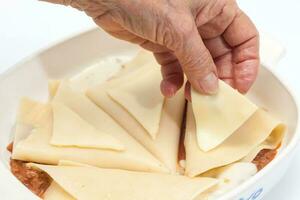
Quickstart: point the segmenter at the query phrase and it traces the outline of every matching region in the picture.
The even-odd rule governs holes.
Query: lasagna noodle
[[[131,77],[137,76],[141,73],[146,73],[144,70],[154,66],[145,66],[127,74],[122,80],[118,78],[104,84],[92,88],[87,91],[87,96],[111,116],[135,138],[146,148],[170,169],[173,174],[176,170],[177,164],[177,158],[181,124],[185,101],[183,90],[181,90],[172,98],[166,99],[162,109],[161,118],[155,140],[153,140],[143,126],[129,113],[121,106],[109,97],[106,91],[107,89],[119,84],[126,79],[130,81]]]
[[[93,200],[106,199],[115,200],[152,199],[185,200],[193,200],[203,192],[218,183],[218,180],[211,178],[189,178],[184,176],[153,173],[146,173],[129,171],[112,169],[104,169],[92,167],[70,166],[51,166],[35,164],[31,164],[32,167],[36,167],[48,173],[59,186],[65,191],[77,199],[84,199]]]
[[[12,158],[14,159],[49,164],[57,164],[61,160],[68,160],[75,161],[101,167],[110,168],[115,168],[142,171],[168,172],[166,168],[137,142],[103,112],[96,107],[99,112],[97,115],[93,115],[98,122],[98,128],[104,122],[113,128],[110,134],[122,141],[125,147],[125,151],[119,151],[105,150],[70,147],[57,147],[49,144],[52,134],[52,116],[51,105],[47,104],[40,104],[32,101],[28,110],[36,111],[35,107],[41,108],[41,111],[46,110],[38,119],[34,118],[30,123],[27,116],[31,116],[31,114],[26,115],[22,114],[24,118],[22,121],[26,122],[30,124],[35,128],[31,130],[28,136],[17,144],[13,151]],[[80,104],[84,107],[84,103]]]
[[[185,141],[186,155],[186,175],[193,177],[215,168],[227,165],[242,159],[250,153],[250,152],[261,144],[271,135],[275,139],[269,140],[273,143],[277,143],[282,137],[285,130],[285,126],[261,109],[257,110],[247,121],[218,147],[208,152],[204,152],[198,147],[196,139],[196,132],[194,114],[193,116],[191,105],[188,106],[186,133]]]
[[[236,90],[232,88],[224,82],[220,80],[219,83],[219,90],[217,94],[208,96],[199,93],[192,89],[192,105],[196,126],[197,137],[198,144],[201,150],[206,151],[212,150],[218,146],[232,134],[257,110],[257,106],[248,100],[245,96],[241,94]]]

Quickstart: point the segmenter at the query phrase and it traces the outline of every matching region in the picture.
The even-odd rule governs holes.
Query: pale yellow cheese
[[[114,127],[111,131],[111,135],[119,139],[124,145],[126,150],[121,152],[117,151],[69,147],[57,147],[49,144],[52,134],[52,113],[50,104],[40,104],[32,101],[28,110],[39,111],[34,108],[40,107],[41,111],[48,110],[38,118],[28,118],[25,116],[33,116],[29,113],[29,115],[21,114],[25,119],[20,118],[20,122],[26,122],[30,124],[35,128],[28,132],[26,138],[22,140],[14,147],[12,157],[14,159],[49,164],[57,164],[61,160],[69,160],[96,166],[108,168],[128,169],[129,170],[146,171],[167,172],[167,169],[137,142],[120,127],[108,116],[96,106],[93,117],[95,117],[94,122],[98,124],[98,128],[104,123],[108,126]],[[81,103],[84,109],[84,104],[82,101]],[[70,99],[74,99],[71,96]]]
[[[180,130],[184,108],[185,100],[183,90],[181,90],[172,98],[165,100],[163,107],[158,131],[156,139],[154,141],[145,129],[125,108],[115,101],[108,95],[107,90],[111,89],[124,83],[129,82],[140,76],[149,73],[153,70],[159,70],[160,66],[157,64],[152,55],[142,62],[147,63],[130,70],[103,84],[90,88],[87,92],[88,97],[112,117],[146,148],[161,161],[174,173],[176,172],[177,165],[178,143],[179,145]],[[143,56],[141,56],[141,60],[143,60]],[[139,59],[138,57],[134,59]]]
[[[249,179],[257,173],[257,169],[255,165],[255,164],[247,162],[237,162],[226,166],[211,170],[201,175],[201,177],[210,177],[217,178],[219,181],[218,185],[217,185],[210,189],[200,195],[203,198],[199,198],[204,200],[222,199],[223,195],[228,192],[234,189],[244,182]]]
[[[255,112],[244,124],[229,137],[220,145],[216,148],[208,152],[202,151],[198,146],[196,139],[196,134],[195,121],[194,116],[192,112],[191,105],[188,106],[186,133],[185,141],[186,155],[186,175],[193,177],[215,168],[227,165],[236,161],[240,160],[246,156],[254,149],[264,142],[270,135],[275,138],[281,138],[285,131],[285,126],[264,111],[260,109]],[[279,141],[275,139],[271,143]]]
[[[150,69],[158,66],[148,66],[146,71],[138,76],[136,76],[129,81],[128,80],[120,81],[119,85],[112,88],[108,89],[108,93],[111,98],[118,103],[134,117],[147,131],[154,140],[157,135],[159,127],[161,116],[164,98],[160,91],[161,74],[159,69],[153,70]]]
[[[279,146],[283,139],[284,136],[285,135],[280,132],[275,132],[275,133],[270,135],[265,141],[251,151],[247,156],[242,159],[243,162],[250,162],[254,160],[254,159],[258,154],[261,150],[266,149],[275,149]]]
[[[43,197],[44,200],[75,200],[75,198],[74,198],[69,194],[61,187],[56,183],[53,181],[44,194]]]
[[[19,108],[17,116],[17,123],[21,123],[29,125],[42,126],[43,126],[48,123],[47,120],[47,113],[51,112],[51,107],[42,103],[39,103],[28,98],[22,98],[20,101]]]
[[[133,59],[123,65],[122,69],[118,72],[112,76],[112,78],[116,78],[129,74],[134,71],[144,66],[149,64],[150,62],[154,64],[156,63],[155,59],[153,59],[154,57],[152,52],[144,50],[142,50],[137,53],[137,54]]]
[[[50,100],[54,97],[57,91],[61,81],[59,80],[49,80],[48,83],[49,99]]]
[[[44,104],[38,103],[27,98],[22,98],[20,101],[17,113],[16,125],[13,145],[16,146],[19,142],[19,141],[23,140],[27,137],[29,132],[36,126],[43,126],[45,123],[43,119],[44,119],[45,113],[48,113],[51,108],[50,107],[46,107]]]
[[[99,61],[90,66],[87,67],[79,73],[74,76],[70,80],[72,87],[78,91],[83,92],[88,88],[92,86],[100,83],[105,81],[120,70],[122,65],[120,60],[116,57],[105,57],[107,58],[103,58]]]
[[[174,175],[169,175],[154,173],[147,173],[128,171],[123,170],[105,169],[91,167],[69,166],[49,166],[45,165],[31,164],[32,167],[36,167],[44,171],[50,175],[58,185],[59,185],[67,192],[77,199],[84,200],[97,200],[101,199],[118,200],[193,200],[203,192],[218,183],[218,180],[211,178],[189,178],[184,176]]]
[[[143,49],[138,52],[138,53],[133,59],[123,65],[124,68],[127,69],[131,69],[138,68],[149,63],[149,62],[156,61],[152,58],[154,57],[152,52]]]
[[[94,166],[93,166],[86,164],[74,161],[68,160],[59,160],[58,165],[61,166],[74,166],[89,167],[96,167]]]
[[[237,91],[232,88],[224,82],[220,80],[218,93],[214,95],[204,95],[192,90],[192,106],[196,124],[198,145],[202,151],[208,151],[218,146],[231,135],[257,110],[257,106],[252,103],[244,96]]]
[[[155,140],[153,140],[143,126],[138,122],[121,106],[110,98],[106,92],[106,88],[113,86],[117,81],[109,82],[103,85],[91,88],[87,93],[88,97],[96,103],[100,107],[104,110],[111,116],[135,138],[146,148],[161,161],[170,169],[172,173],[176,173],[177,163],[178,148],[179,144],[180,130],[184,108],[185,100],[183,90],[181,90],[172,98],[166,99],[163,107],[159,129],[157,136]]]
[[[124,150],[124,147],[120,141],[112,136],[104,132],[98,130],[93,126],[81,118],[80,116],[64,105],[56,102],[57,103],[52,103],[53,115],[53,130],[52,137],[50,141],[50,144],[58,146],[75,146],[85,148],[95,148],[117,150]]]

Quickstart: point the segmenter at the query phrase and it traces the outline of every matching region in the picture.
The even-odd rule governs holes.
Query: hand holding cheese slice
[[[124,150],[124,147],[119,140],[108,134],[98,130],[90,124],[84,120],[77,114],[67,107],[60,103],[52,103],[53,115],[53,130],[52,137],[50,141],[50,144],[58,146],[76,146],[86,148],[95,148],[117,150]]]
[[[192,103],[193,111],[195,119],[198,145],[202,151],[207,151],[211,150],[215,148],[223,142],[239,128],[242,124],[248,120],[253,113],[257,110],[257,106],[251,102],[244,96],[237,91],[232,88],[224,82],[220,80],[219,83],[219,90],[217,94],[209,96],[198,93],[194,90],[192,90]]]
[[[35,167],[44,171],[53,178],[56,184],[60,186],[68,194],[76,199],[83,200],[97,200],[101,199],[118,200],[122,199],[123,200],[154,200],[158,199],[165,200],[193,200],[203,192],[215,185],[218,181],[212,178],[192,178],[176,175],[171,175],[152,173],[147,173],[110,169],[104,169],[93,167],[71,166],[51,166],[35,164],[30,164],[30,166]]]

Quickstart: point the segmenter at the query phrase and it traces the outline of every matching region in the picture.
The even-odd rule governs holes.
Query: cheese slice
[[[264,142],[270,135],[275,138],[282,138],[285,131],[285,126],[277,120],[264,111],[259,109],[237,130],[220,145],[216,148],[208,152],[202,151],[198,146],[196,139],[196,132],[195,121],[191,105],[188,106],[185,143],[186,153],[186,166],[185,170],[186,175],[193,177],[215,168],[227,165],[242,159],[250,153],[254,149]],[[270,142],[277,142],[278,139],[275,139]]]
[[[257,110],[257,106],[252,103],[244,96],[237,91],[232,88],[224,82],[220,80],[219,83],[219,90],[217,94],[209,96],[198,93],[194,90],[192,90],[192,106],[196,124],[197,138],[198,143],[199,147],[202,151],[207,151],[211,150],[215,148],[223,142],[231,135]]]
[[[279,132],[277,132],[275,133],[270,135],[265,141],[255,148],[246,156],[241,160],[244,162],[252,162],[261,150],[266,149],[274,149],[278,148],[278,145],[279,147],[281,142],[282,142],[284,135]]]
[[[216,186],[208,190],[201,194],[201,199],[222,199],[223,195],[237,187],[245,181],[252,177],[253,176],[257,173],[257,169],[255,164],[247,162],[237,162],[226,166],[211,170],[207,172],[200,176],[203,177],[211,177],[216,178],[219,180],[219,184]]]
[[[160,85],[161,79],[160,70],[154,70],[148,69],[147,72],[133,78],[129,81],[126,80],[122,82],[117,86],[113,87],[112,89],[108,89],[108,93],[111,98],[118,103],[132,115],[147,131],[154,140],[157,135],[159,127],[161,116],[164,98],[160,91]],[[155,66],[147,66],[150,68]]]
[[[49,112],[49,107],[45,107],[44,104],[40,104],[33,101],[29,99],[24,97],[25,98],[21,98],[18,109],[17,114],[16,125],[13,145],[16,146],[19,142],[20,141],[25,139],[30,131],[36,127],[33,126],[42,126],[45,124],[44,117],[42,116],[46,115],[44,114]]]
[[[148,150],[162,162],[170,169],[172,173],[176,173],[177,163],[178,148],[179,144],[180,130],[184,109],[185,101],[183,90],[181,90],[172,98],[166,99],[163,106],[159,128],[157,135],[155,140],[153,140],[143,126],[125,109],[117,103],[110,98],[106,92],[106,89],[111,87],[118,83],[119,78],[115,80],[108,82],[105,84],[101,85],[91,88],[87,91],[87,96],[100,107],[111,116],[136,139]]]
[[[87,164],[86,164],[70,160],[59,160],[58,165],[61,166],[74,166],[89,167],[95,167]]]
[[[147,173],[128,171],[123,170],[105,169],[91,167],[69,166],[51,166],[35,164],[31,164],[32,167],[38,168],[44,171],[54,179],[54,181],[68,193],[77,199],[84,200],[97,200],[101,199],[118,200],[152,200],[156,199],[169,200],[194,200],[203,192],[218,183],[218,180],[211,178],[192,178],[176,175],[170,175],[154,173]]]
[[[46,200],[75,200],[75,198],[74,198],[69,194],[61,187],[54,181],[53,181],[49,187],[45,192],[43,196],[43,199]]]
[[[54,97],[59,87],[61,81],[59,80],[49,80],[48,83],[49,99],[50,100]]]
[[[113,74],[117,73],[121,68],[121,60],[116,57],[106,57],[108,58],[103,58],[99,61],[91,66],[87,67],[78,74],[71,78],[70,81],[72,85],[72,87],[81,92],[85,92],[87,88],[105,81],[110,78]]]
[[[156,63],[155,59],[153,59],[154,57],[152,52],[143,49],[141,50],[140,50],[134,58],[128,62],[124,64],[123,63],[122,69],[111,77],[111,79],[117,78],[129,74],[134,71],[146,65],[150,65],[148,64],[151,63],[155,65]]]
[[[53,115],[53,132],[52,137],[50,141],[50,144],[58,146],[75,146],[85,148],[95,148],[117,150],[124,150],[124,147],[121,142],[112,136],[108,134],[98,130],[93,126],[88,123],[84,120],[77,114],[67,107],[60,103],[52,103]]]
[[[106,168],[113,168],[143,171],[168,172],[166,168],[146,150],[120,127],[107,115],[96,106],[93,104],[90,104],[95,106],[96,110],[89,112],[87,107],[84,102],[78,102],[82,107],[83,111],[88,113],[80,113],[83,114],[92,114],[84,117],[94,119],[93,123],[97,124],[97,128],[104,124],[109,127],[111,127],[109,134],[123,142],[125,147],[125,151],[115,151],[103,149],[96,149],[72,147],[59,147],[51,145],[49,142],[52,136],[52,129],[53,121],[51,106],[50,104],[41,104],[33,101],[29,104],[32,107],[27,107],[28,110],[39,111],[34,108],[40,107],[41,111],[47,110],[38,118],[31,118],[26,116],[32,116],[31,112],[26,115],[22,112],[21,116],[23,116],[20,120],[21,123],[25,122],[35,128],[29,131],[24,139],[20,140],[13,150],[12,158],[15,159],[40,163],[51,164],[56,164],[61,160],[68,160]],[[75,96],[69,98],[74,100]],[[62,91],[58,91],[59,94]]]

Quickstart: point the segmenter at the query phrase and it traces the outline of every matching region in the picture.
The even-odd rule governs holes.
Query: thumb
[[[195,26],[192,31],[186,32],[182,32],[183,36],[183,44],[180,44],[178,49],[175,50],[175,54],[179,61],[185,74],[186,74],[188,80],[191,84],[193,88],[199,92],[206,94],[213,94],[217,92],[218,86],[218,79],[216,67],[208,49],[205,46],[200,35],[199,34],[195,24]]]

